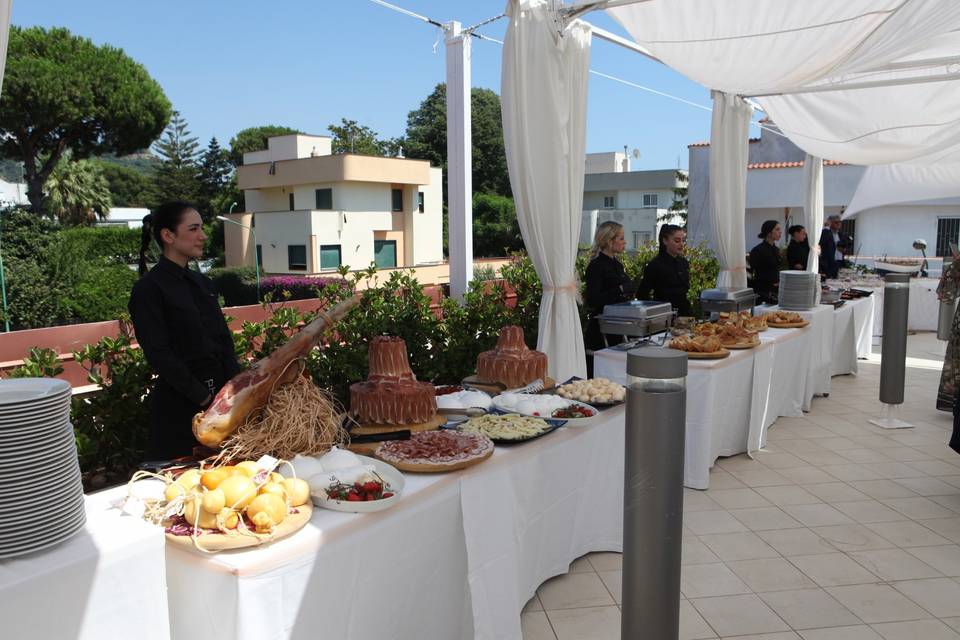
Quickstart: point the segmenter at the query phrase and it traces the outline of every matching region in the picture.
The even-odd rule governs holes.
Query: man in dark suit
[[[819,271],[829,279],[833,279],[837,277],[843,259],[839,249],[841,220],[839,215],[834,214],[829,216],[821,233],[819,244],[820,248],[819,265]]]

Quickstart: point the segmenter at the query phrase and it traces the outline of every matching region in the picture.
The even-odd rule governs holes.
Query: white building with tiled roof
[[[911,243],[919,237],[928,241],[928,255],[948,255],[950,241],[956,241],[960,230],[960,197],[884,206],[862,211],[844,222],[845,231],[854,237],[854,246],[859,256],[918,256]],[[802,224],[804,152],[783,135],[764,129],[760,138],[750,138],[748,162],[745,223],[746,252],[758,241],[757,235],[764,220],[773,219],[780,221],[784,229],[794,224]],[[709,170],[709,142],[689,144],[688,238],[692,242],[710,241],[713,236],[708,214]],[[824,216],[841,212],[850,202],[866,167],[824,160]],[[811,245],[818,240],[819,230],[811,232]],[[767,120],[764,126],[775,130],[775,125]],[[790,241],[785,232],[782,243]]]

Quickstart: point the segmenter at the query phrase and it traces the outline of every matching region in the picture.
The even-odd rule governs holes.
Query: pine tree
[[[688,216],[688,188],[689,178],[687,174],[682,171],[677,170],[675,174],[676,186],[672,189],[673,193],[673,201],[670,206],[667,213],[663,214],[658,218],[658,222],[662,222],[671,221],[678,217],[685,226]]]
[[[200,195],[199,199],[200,212],[205,219],[211,219],[222,212],[217,210],[215,204],[229,184],[233,168],[228,152],[220,146],[217,140],[214,136],[200,156],[199,165]]]
[[[161,139],[154,144],[154,151],[162,160],[155,170],[153,177],[160,203],[172,200],[196,201],[201,194],[200,172],[197,162],[198,139],[190,135],[187,122],[183,119],[178,111],[174,111],[170,122]]]

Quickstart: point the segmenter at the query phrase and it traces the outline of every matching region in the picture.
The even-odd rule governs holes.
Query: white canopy
[[[881,165],[892,163],[960,163],[960,2],[953,0],[709,0],[582,0],[561,8],[556,0],[509,0],[511,19],[507,40],[519,29],[518,15],[540,22],[554,37],[540,39],[541,51],[527,47],[513,51],[512,68],[542,68],[541,56],[553,57],[570,44],[564,34],[570,18],[595,9],[604,9],[628,31],[639,49],[713,91],[715,108],[712,135],[709,213],[717,241],[722,283],[740,285],[743,281],[743,239],[723,230],[743,229],[746,168],[746,126],[750,98],[766,111],[783,133],[811,156],[856,164]],[[539,100],[523,104],[516,99],[530,93],[517,91],[518,74],[509,80],[504,73],[503,106],[506,136],[524,134],[523,145],[554,145],[544,136],[531,137],[529,131],[507,129],[508,118],[516,118],[518,109],[533,107],[552,117],[542,100],[549,99],[564,105],[575,104],[569,92],[579,90],[577,83],[553,82]],[[518,171],[511,165],[514,193],[543,194],[550,190],[562,199],[569,183],[550,180],[531,172]],[[806,177],[809,214],[807,224],[813,226],[822,211],[822,176],[812,162]],[[580,194],[569,193],[569,203],[553,215],[564,227],[579,206]],[[559,122],[556,136],[571,136],[572,119]],[[567,244],[555,248],[567,259]],[[549,304],[544,312],[557,313]],[[580,342],[572,332],[568,340]],[[567,285],[552,279],[553,286]],[[566,154],[567,163],[577,158]]]
[[[887,205],[955,197],[960,196],[960,163],[927,166],[914,164],[895,164],[868,167],[861,179],[850,203],[843,213],[843,218],[848,218],[866,209]]]

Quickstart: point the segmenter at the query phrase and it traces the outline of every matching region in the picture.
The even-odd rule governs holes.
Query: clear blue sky
[[[124,0],[14,0],[13,24],[23,26],[63,26],[98,43],[117,46],[146,67],[204,144],[214,135],[225,145],[239,129],[264,124],[282,124],[319,134],[344,117],[366,124],[385,137],[402,136],[408,115],[445,77],[443,50],[436,28],[364,0],[277,0],[272,3],[248,0],[225,2],[206,0],[147,2]],[[601,78],[590,77],[587,141],[589,153],[638,148],[642,154],[637,169],[687,167],[687,144],[709,138],[710,113]],[[710,105],[708,91],[669,69],[609,43],[594,40],[590,68],[670,93],[703,105]],[[438,21],[460,20],[466,27],[503,12],[506,0],[391,0],[395,4]],[[500,91],[501,46],[496,43],[473,40],[473,85]],[[603,13],[591,13],[586,19],[610,31],[624,32]],[[503,19],[480,30],[502,41],[506,25]]]

